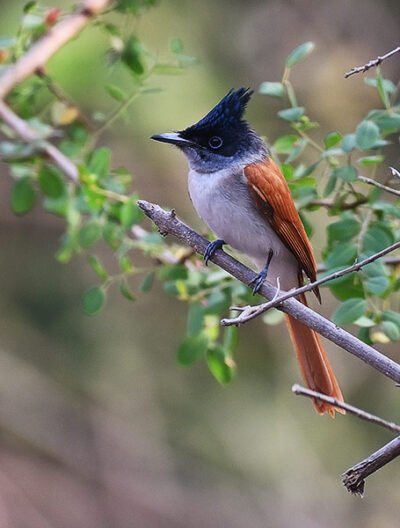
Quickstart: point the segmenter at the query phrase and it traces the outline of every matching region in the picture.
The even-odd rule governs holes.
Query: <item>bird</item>
[[[278,164],[272,157],[266,143],[252,128],[244,117],[245,110],[254,92],[249,88],[232,89],[199,121],[183,130],[152,135],[151,139],[176,146],[185,155],[189,166],[188,181],[189,196],[198,215],[218,238],[209,243],[204,254],[205,265],[226,244],[235,250],[247,256],[254,264],[258,272],[251,284],[254,294],[258,292],[266,279],[273,284],[279,284],[282,290],[288,291],[303,284],[304,273],[312,282],[316,280],[317,268],[314,253],[286,181]],[[342,402],[342,393],[325,350],[317,333],[289,315],[285,314],[286,322],[304,381],[309,388]],[[314,407],[319,414],[328,414],[334,417],[336,412],[343,412],[339,407],[313,398]],[[317,286],[312,290],[320,303],[321,299],[319,290]],[[297,299],[307,306],[306,297],[301,293]]]

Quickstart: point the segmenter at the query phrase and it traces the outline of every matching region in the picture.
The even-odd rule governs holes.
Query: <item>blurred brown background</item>
[[[167,296],[158,287],[132,305],[114,293],[100,316],[88,319],[81,311],[82,292],[97,281],[82,257],[63,267],[54,259],[63,223],[37,210],[21,220],[10,213],[8,198],[11,182],[6,167],[2,164],[0,228],[0,528],[81,528],[314,527],[337,528],[342,527],[387,528],[399,525],[398,461],[370,478],[364,500],[350,496],[340,484],[340,473],[389,440],[391,435],[351,417],[318,418],[309,402],[291,395],[290,386],[300,378],[284,327],[268,327],[258,320],[240,329],[239,378],[229,387],[220,387],[202,364],[185,369],[175,363],[175,352],[185,328],[185,307]],[[199,58],[200,64],[184,76],[159,78],[153,82],[165,92],[144,98],[130,109],[128,121],[119,123],[102,140],[114,150],[114,164],[130,167],[142,197],[175,207],[181,216],[193,225],[201,228],[187,197],[184,159],[174,150],[149,142],[152,133],[185,127],[203,116],[231,87],[254,86],[265,80],[279,80],[286,54],[301,42],[313,40],[317,50],[294,71],[293,80],[302,104],[308,108],[310,117],[322,122],[321,135],[336,129],[350,132],[366,111],[378,103],[374,91],[364,85],[361,75],[344,81],[343,72],[399,45],[400,5],[397,1],[232,1],[165,0],[138,23],[139,35],[150,47],[164,53],[170,37],[183,37],[186,52]],[[102,86],[111,80],[102,62],[106,41],[97,30],[89,30],[78,40],[71,43],[51,61],[50,68],[66,91],[80,103],[87,114],[110,103]],[[391,382],[334,346],[327,345],[348,401],[399,422],[398,391]],[[256,95],[247,115],[257,130],[272,140],[284,130],[275,117],[278,103]],[[14,34],[24,1],[1,1],[1,34]],[[400,61],[397,56],[384,66],[385,75],[396,82],[400,77]],[[324,289],[322,312],[329,315],[336,303]],[[317,251],[324,243],[322,227],[313,240]],[[311,221],[323,224],[325,217],[310,216]],[[107,251],[102,257],[112,266]]]

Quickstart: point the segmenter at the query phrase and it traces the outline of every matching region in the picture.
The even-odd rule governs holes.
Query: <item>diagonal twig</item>
[[[344,402],[342,402],[334,398],[321,393],[301,386],[297,384],[292,386],[292,392],[297,395],[303,396],[316,399],[333,405],[340,408],[353,415],[361,419],[381,426],[393,432],[400,433],[400,425],[398,425],[393,422],[389,422],[377,416]]]
[[[344,77],[347,78],[355,74],[368,71],[371,68],[379,66],[383,61],[400,52],[400,46],[385,54],[369,61],[365,64],[361,66],[351,68],[348,72],[345,73]]]
[[[75,12],[70,15],[53,27],[30,48],[28,52],[19,59],[16,63],[9,66],[5,71],[0,78],[0,99],[4,99],[9,92],[17,85],[34,73],[41,70],[51,57],[64,45],[69,41],[86,26],[90,19],[99,14],[109,4],[110,0],[83,0]]]
[[[399,241],[371,256],[344,269],[333,273],[316,281],[309,283],[304,286],[294,289],[267,302],[254,306],[234,307],[234,310],[241,311],[240,315],[234,318],[221,319],[221,324],[224,326],[243,324],[261,315],[261,314],[274,307],[279,306],[285,301],[300,294],[308,292],[321,285],[348,274],[359,271],[363,267],[373,262],[387,254],[400,248],[400,241]]]
[[[397,383],[400,383],[400,365],[330,321],[293,298],[286,301],[280,309],[322,335],[342,348],[354,355]],[[190,246],[198,253],[203,255],[208,245],[208,241],[177,218],[176,213],[163,210],[160,206],[140,199],[138,205],[164,235],[170,234],[185,244]],[[211,259],[214,263],[248,286],[257,274],[221,250],[218,250]],[[266,281],[259,292],[268,299],[273,298],[277,289]]]
[[[359,177],[358,175],[358,180],[370,185],[374,186],[378,188],[396,196],[400,197],[400,190],[393,189],[393,188],[380,183],[370,178],[366,177],[360,175]]]
[[[393,460],[400,455],[400,435],[362,461],[348,469],[343,475],[342,481],[347,490],[352,493],[362,496],[364,492],[366,478]]]

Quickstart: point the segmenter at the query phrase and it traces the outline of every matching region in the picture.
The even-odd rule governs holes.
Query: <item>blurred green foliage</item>
[[[128,72],[130,89],[115,82],[105,84],[104,89],[110,99],[109,111],[84,115],[78,103],[71,101],[58,85],[56,79],[42,71],[14,89],[9,99],[12,108],[28,122],[42,138],[54,138],[60,149],[79,169],[79,182],[71,181],[41,153],[40,144],[23,144],[7,126],[1,126],[7,139],[0,143],[0,151],[15,181],[11,196],[11,206],[16,214],[28,214],[40,200],[45,210],[62,218],[65,223],[65,234],[55,257],[64,264],[77,254],[88,253],[88,262],[100,283],[86,292],[82,301],[85,314],[95,315],[104,307],[110,287],[116,287],[124,298],[134,302],[141,293],[150,291],[156,279],[161,282],[166,293],[187,304],[187,329],[177,353],[179,363],[186,366],[204,358],[214,377],[221,383],[230,382],[237,371],[233,355],[237,341],[237,328],[220,329],[219,322],[230,306],[252,302],[251,292],[222,271],[204,267],[190,252],[176,244],[167,246],[161,234],[144,230],[140,225],[144,217],[137,205],[138,194],[133,187],[132,176],[125,167],[114,166],[113,154],[108,147],[98,146],[107,130],[124,116],[132,103],[159,91],[155,81],[157,76],[184,74],[197,60],[185,54],[182,39],[171,39],[167,60],[159,60],[158,54],[149,49],[143,37],[124,23],[125,16],[137,17],[157,3],[153,0],[122,0],[112,4],[112,8],[92,23],[106,36],[108,44],[104,66],[118,76],[118,72]],[[282,107],[276,113],[288,129],[271,144],[271,154],[280,162],[309,236],[314,231],[308,214],[325,207],[330,217],[323,256],[326,275],[339,270],[390,245],[399,238],[400,220],[398,202],[378,189],[367,190],[357,179],[361,172],[374,179],[378,166],[384,166],[386,149],[391,143],[391,138],[400,133],[400,107],[395,103],[396,87],[377,70],[375,77],[366,77],[366,82],[380,97],[381,107],[370,110],[353,131],[331,131],[320,142],[313,137],[313,131],[320,126],[299,103],[291,77],[292,70],[314,50],[314,43],[306,42],[296,48],[287,56],[282,79],[260,83],[259,94],[279,99]],[[359,327],[359,337],[369,343],[400,340],[400,320],[396,311],[399,300],[400,281],[397,268],[378,261],[359,271],[326,284],[341,303],[332,316],[337,325],[353,323]],[[67,13],[42,8],[39,3],[29,2],[24,9],[21,23],[15,37],[1,39],[2,69],[14,63],[61,17]],[[107,244],[118,263],[119,273],[111,273],[96,252],[96,243]],[[128,280],[135,275],[144,275],[138,291],[132,291]],[[138,253],[149,257],[147,267],[136,265]],[[273,313],[263,318],[267,324],[277,323]],[[310,152],[312,163],[304,163]]]

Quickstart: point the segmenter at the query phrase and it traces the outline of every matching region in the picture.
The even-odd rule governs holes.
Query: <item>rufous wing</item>
[[[254,163],[245,167],[244,172],[248,182],[249,188],[258,209],[269,223],[285,245],[294,255],[299,263],[299,267],[304,271],[311,281],[316,280],[316,264],[312,248],[296,208],[287,183],[279,167],[270,157],[263,162]],[[315,287],[314,293],[320,301],[319,289]]]

